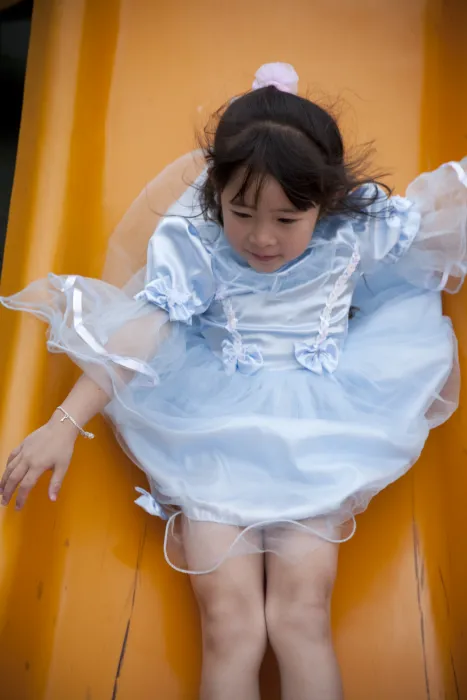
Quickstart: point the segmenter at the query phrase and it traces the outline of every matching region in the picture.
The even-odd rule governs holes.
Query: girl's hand
[[[30,492],[44,472],[52,469],[53,473],[49,487],[49,496],[52,501],[56,500],[73,453],[75,443],[78,433],[76,429],[69,421],[61,423],[58,415],[54,415],[51,421],[28,436],[9,456],[4,474],[0,482],[0,495],[2,495],[2,505],[7,506],[17,488],[16,510],[20,510],[23,507]]]

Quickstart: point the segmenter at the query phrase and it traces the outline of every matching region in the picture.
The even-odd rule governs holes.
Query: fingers
[[[22,449],[23,445],[22,442],[17,448],[12,451],[7,460],[7,466],[6,464],[7,468],[11,461],[19,455]]]
[[[4,506],[8,505],[16,489],[27,473],[29,468],[27,462],[19,455],[10,463],[9,469],[5,472],[6,476],[5,485],[3,489],[2,504]]]
[[[42,474],[50,467],[44,467],[43,465],[31,464],[31,459],[26,456],[22,451],[9,462],[2,479],[2,497],[1,506],[7,506],[10,502],[14,493],[17,489],[16,509],[21,510],[25,504],[30,492],[37,483]],[[59,491],[67,468],[66,464],[62,467],[55,466],[54,476],[51,482],[50,491],[51,500],[56,500]]]
[[[51,501],[56,501],[62,485],[67,469],[67,465],[57,465],[54,470],[54,472],[50,482],[49,489],[49,497]]]
[[[3,491],[10,475],[14,467],[18,460],[17,459],[20,454],[22,449],[22,444],[19,447],[12,451],[8,458],[5,470],[0,481],[0,496]]]
[[[21,479],[17,494],[16,505],[16,509],[21,511],[28,497],[30,492],[36,484],[43,471],[41,470],[35,470],[32,468],[28,468],[26,464],[26,470]]]
[[[18,454],[17,456],[7,463],[7,467],[6,467],[0,483],[0,489],[1,493],[3,493],[9,480],[12,473],[15,469],[20,463],[22,459],[22,455]]]

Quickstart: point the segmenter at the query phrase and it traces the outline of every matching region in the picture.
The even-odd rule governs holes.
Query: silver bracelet
[[[89,439],[94,439],[95,435],[93,433],[85,431],[75,420],[62,406],[58,406],[56,409],[63,413],[63,418],[59,421],[62,423],[68,419],[76,428],[82,437]]]

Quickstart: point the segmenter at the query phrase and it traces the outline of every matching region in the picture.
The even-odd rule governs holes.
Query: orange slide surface
[[[136,196],[163,166],[194,147],[194,132],[223,101],[249,87],[255,70],[263,63],[278,60],[293,63],[311,97],[336,103],[349,144],[376,139],[378,165],[394,174],[388,180],[400,192],[419,171],[467,154],[467,4],[462,0],[238,0],[226,4],[215,0],[65,0],[35,1],[22,124],[1,291],[9,295],[49,271],[100,276],[109,235]],[[104,421],[97,419],[91,428],[99,437],[93,442],[80,441],[60,499],[55,505],[47,500],[45,478],[21,514],[6,508],[0,514],[0,698],[11,700],[196,700],[200,670],[199,621],[187,578],[166,566],[162,552],[163,524],[133,505],[134,485],[144,485],[144,477],[121,453]],[[356,537],[343,547],[333,609],[334,632],[348,700],[454,700],[467,696],[467,422],[465,389],[460,409],[448,425],[434,432],[420,462],[404,478],[375,498],[367,512],[359,517]],[[33,318],[0,311],[0,461],[30,431],[46,420],[78,375],[67,358],[46,354],[43,325]],[[467,375],[467,291],[445,301],[459,337],[461,367]],[[263,668],[263,698],[279,700],[278,677],[271,655]]]

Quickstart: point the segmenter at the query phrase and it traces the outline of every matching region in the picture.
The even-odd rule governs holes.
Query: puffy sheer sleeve
[[[65,353],[111,395],[131,381],[158,384],[157,359],[163,340],[172,332],[173,322],[191,323],[192,317],[203,312],[209,305],[214,293],[214,283],[211,269],[209,247],[203,241],[202,229],[208,226],[200,216],[190,218],[170,213],[161,220],[149,242],[146,266],[121,288],[107,281],[75,275],[50,275],[46,278],[35,282],[13,296],[0,298],[0,303],[9,308],[29,312],[46,322],[49,326],[47,344],[50,351]]]
[[[446,163],[433,172],[422,174],[409,185],[405,197],[387,197],[381,190],[366,217],[358,220],[354,227],[360,241],[363,269],[366,274],[377,273],[378,264],[396,264],[396,273],[416,286],[437,291],[457,292],[462,284],[467,270],[467,176],[466,172],[467,158],[463,161]]]

